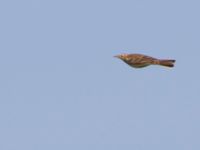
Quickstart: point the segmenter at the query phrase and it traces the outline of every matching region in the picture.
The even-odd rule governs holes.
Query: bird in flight
[[[120,59],[132,67],[137,68],[141,68],[146,67],[150,65],[159,65],[169,67],[174,67],[175,60],[171,59],[161,59],[153,58],[153,57],[141,54],[121,54],[119,55],[113,56],[118,58]]]

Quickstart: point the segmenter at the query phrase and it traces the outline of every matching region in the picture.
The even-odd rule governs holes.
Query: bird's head
[[[129,54],[122,54],[114,56],[114,57],[118,58],[122,60],[126,60],[128,55]]]

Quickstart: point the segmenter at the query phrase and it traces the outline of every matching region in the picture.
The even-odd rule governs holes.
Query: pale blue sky
[[[118,150],[200,150],[200,144],[200,95],[200,71],[199,66],[200,46],[199,42],[200,36],[200,21],[199,17],[200,11],[200,2],[196,0],[169,0],[165,1],[157,0],[104,0],[98,1],[84,0],[0,0],[0,7],[0,66],[1,70],[0,77],[0,150]],[[142,69],[134,69],[112,56],[121,53],[141,53],[160,58],[170,58],[178,60],[172,70],[164,67],[154,66]]]

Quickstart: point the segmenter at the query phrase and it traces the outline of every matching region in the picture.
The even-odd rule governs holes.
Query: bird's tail
[[[159,65],[165,66],[168,67],[174,67],[175,60],[159,60]]]

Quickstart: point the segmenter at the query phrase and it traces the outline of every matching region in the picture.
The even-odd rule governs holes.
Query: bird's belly
[[[149,66],[151,64],[131,64],[133,65],[129,65],[135,68],[141,68]]]

